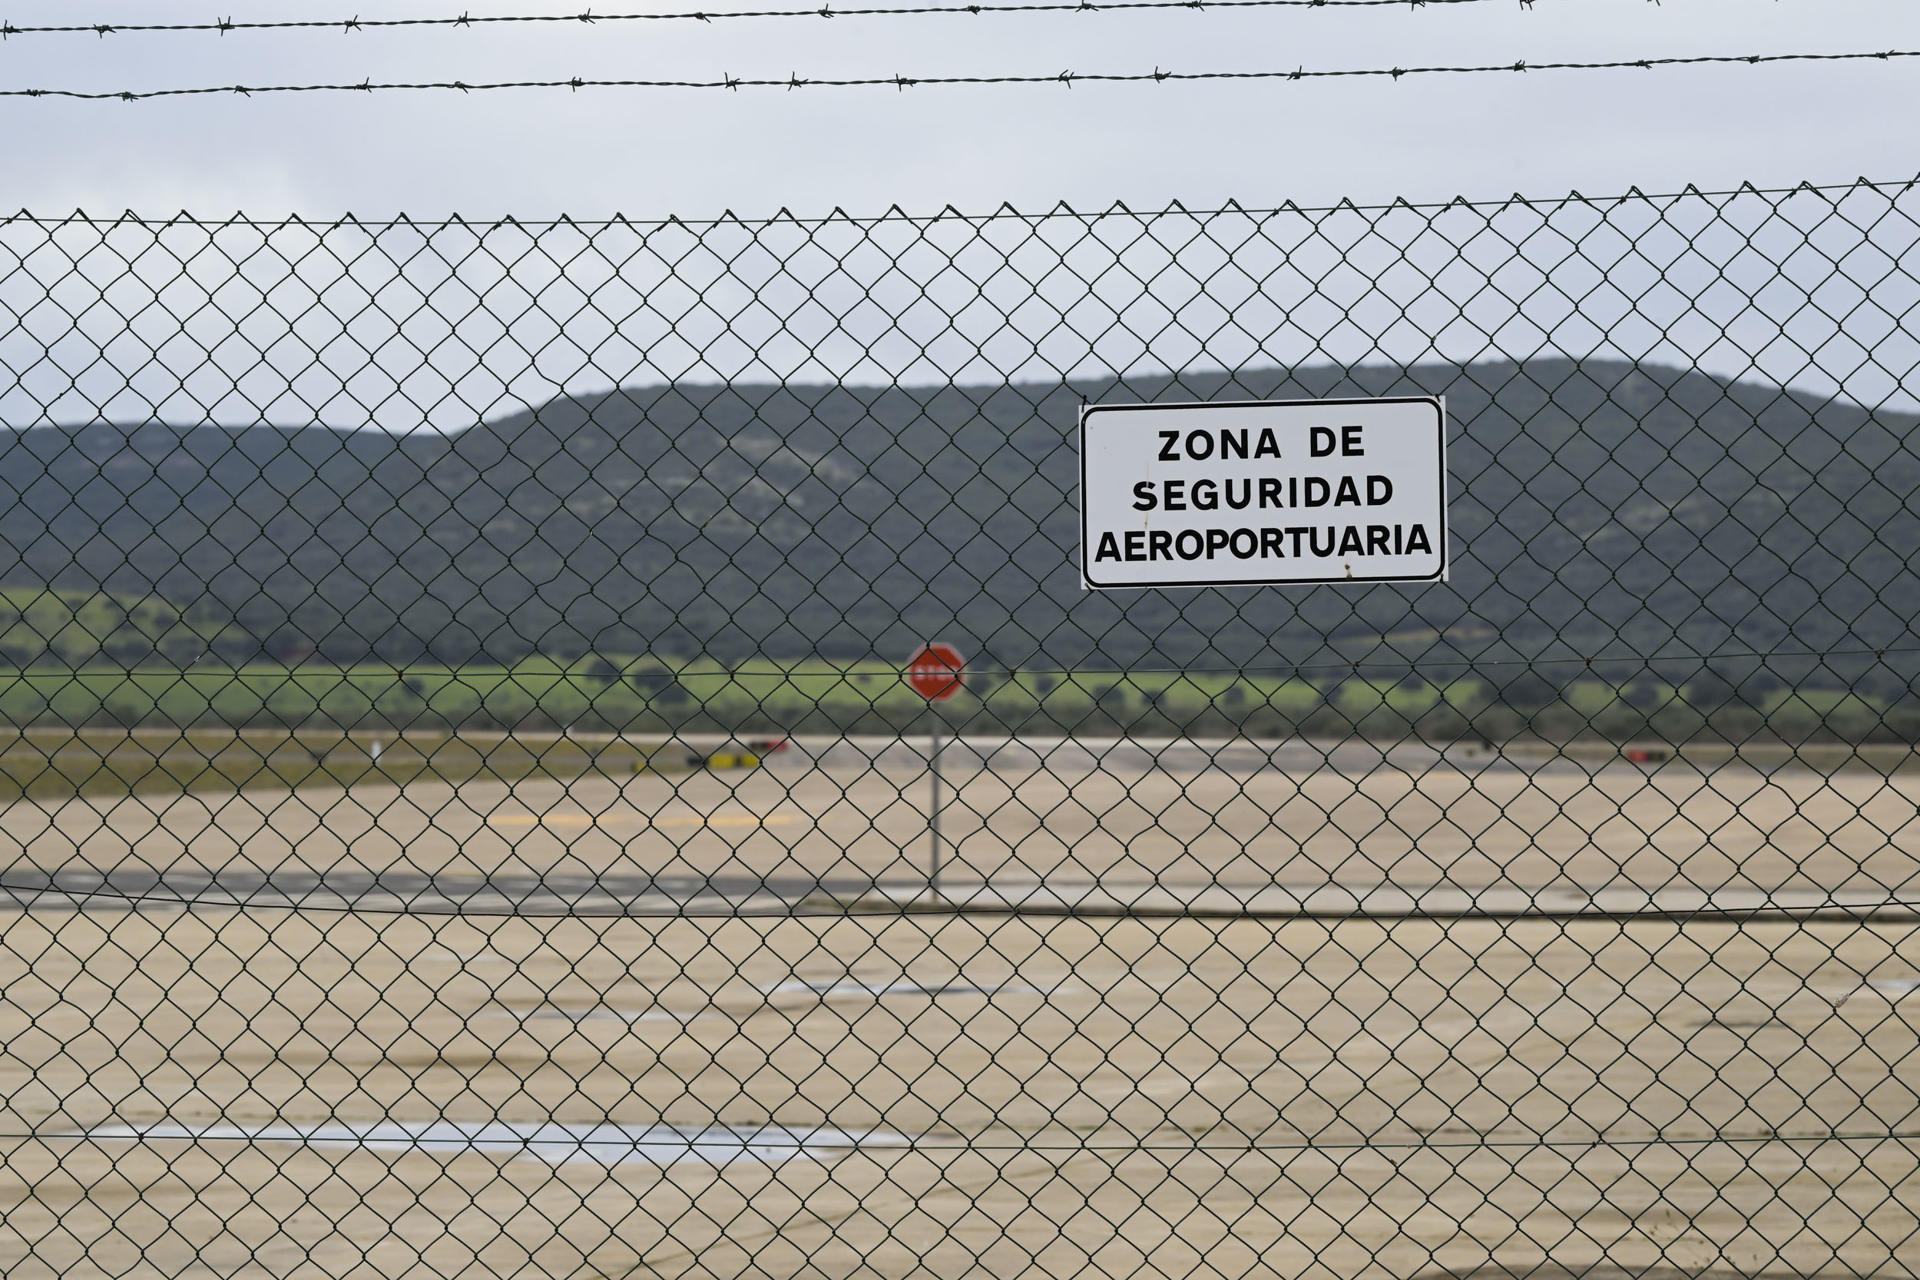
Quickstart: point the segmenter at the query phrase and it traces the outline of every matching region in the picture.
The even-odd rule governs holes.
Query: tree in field
[[[674,672],[664,666],[650,666],[637,669],[628,674],[628,682],[632,689],[654,709],[667,709],[683,707],[692,700],[692,695],[679,681]]]
[[[1716,711],[1736,699],[1738,692],[1733,684],[1723,676],[1713,670],[1706,670],[1686,682],[1683,689],[1683,696],[1689,705],[1704,713]]]
[[[1498,700],[1524,715],[1530,716],[1544,710],[1560,700],[1560,691],[1556,685],[1537,672],[1527,669],[1498,686]]]

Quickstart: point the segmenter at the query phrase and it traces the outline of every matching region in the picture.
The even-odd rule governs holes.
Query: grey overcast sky
[[[7,205],[36,212],[253,214],[665,216],[905,209],[1077,206],[1335,201],[1666,189],[1912,176],[1920,167],[1914,104],[1920,61],[1340,81],[725,91],[616,89],[189,99],[139,103],[0,99]],[[1643,0],[1496,0],[1482,5],[793,19],[370,31],[15,36],[0,47],[6,85],[108,89],[317,80],[886,75],[1364,67],[1706,54],[1920,48],[1920,3],[1907,0]],[[250,19],[578,11],[582,0],[258,0],[232,16]],[[9,0],[10,22],[205,21],[217,16],[208,0]],[[599,9],[722,7],[726,0],[600,0]]]

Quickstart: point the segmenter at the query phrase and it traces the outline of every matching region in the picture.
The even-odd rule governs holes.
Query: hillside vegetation
[[[780,671],[761,665],[732,670],[708,660],[670,666],[651,659],[617,662],[599,657],[568,662],[535,657],[510,667],[245,667],[126,672],[109,669],[0,671],[0,724],[132,728],[255,728],[309,732],[399,730],[419,733],[576,730],[646,735],[918,732],[929,725],[927,704],[904,683],[898,664],[802,662]],[[1243,675],[983,670],[970,672],[964,691],[934,711],[952,730],[984,734],[1292,737],[1506,741],[1516,738],[1637,740],[1920,742],[1920,698],[1787,686],[1757,675],[1736,687],[1709,671],[1678,687],[1646,676],[1615,685],[1582,671],[1562,686],[1540,678],[1502,683],[1473,675],[1446,679]]]
[[[258,657],[259,640],[208,605],[183,610],[158,598],[90,591],[37,588],[0,588],[0,669],[37,666],[73,669],[87,666],[136,667],[156,664],[178,666],[209,661],[239,663]]]
[[[446,436],[298,428],[92,423],[0,433],[0,578],[16,618],[0,630],[0,663],[21,666],[245,665],[522,670],[531,662],[888,664],[937,636],[998,672],[1334,670],[1359,662],[1441,688],[1469,678],[1533,715],[1577,675],[1603,688],[1712,686],[1708,701],[1761,711],[1785,689],[1818,689],[1899,706],[1916,674],[1920,467],[1915,417],[1675,369],[1558,359],[1464,365],[1326,367],[994,386],[661,385],[566,397]],[[1445,585],[1083,592],[1076,573],[1076,414],[1083,402],[1444,394],[1451,422],[1453,576]],[[1531,659],[1552,696],[1508,692]],[[1265,705],[1262,687],[1246,681],[1243,707]]]

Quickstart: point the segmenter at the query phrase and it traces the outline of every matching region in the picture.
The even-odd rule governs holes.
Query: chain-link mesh
[[[1920,196],[1866,182],[1839,189],[1338,209],[526,224],[13,218],[0,225],[0,982],[0,1272],[8,1276],[1514,1276],[1911,1276],[1920,1257],[1918,876],[1920,409],[1914,390]],[[1447,584],[1085,592],[1077,575],[1076,420],[1083,403],[1442,394],[1450,421],[1452,576]],[[926,641],[967,655],[963,691],[930,706],[901,677]]]

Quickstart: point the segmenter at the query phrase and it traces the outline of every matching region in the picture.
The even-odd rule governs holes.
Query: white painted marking
[[[700,1020],[723,1020],[731,1023],[738,1021],[721,1010],[712,1007],[688,1012],[665,1009],[657,1006],[641,1011],[623,1010],[605,1005],[598,1005],[583,1009],[571,1009],[544,1003],[532,1009],[523,1010],[499,1005],[490,1007],[487,1012],[511,1016],[523,1021],[541,1018],[562,1018],[575,1022],[600,1021],[619,1021],[631,1024],[648,1024],[667,1023],[683,1025]]]
[[[182,1141],[228,1140],[398,1154],[420,1151],[443,1156],[476,1153],[531,1157],[555,1164],[586,1161],[608,1166],[635,1163],[664,1166],[693,1162],[719,1166],[742,1160],[775,1165],[796,1159],[824,1160],[865,1148],[897,1148],[909,1145],[907,1138],[894,1133],[775,1125],[743,1127],[714,1124],[705,1126],[487,1122],[440,1121],[421,1123],[400,1122],[242,1125],[218,1123],[202,1124],[105,1125],[64,1136],[97,1140]]]
[[[925,997],[962,996],[991,997],[998,994],[1048,994],[1051,989],[1043,990],[1015,980],[986,987],[959,979],[932,987],[906,979],[883,983],[876,983],[849,976],[835,980],[793,979],[762,989],[767,995],[789,995],[808,994],[827,999],[851,997],[876,998],[891,996],[914,996]]]

